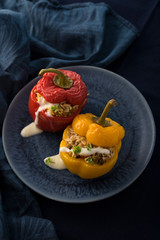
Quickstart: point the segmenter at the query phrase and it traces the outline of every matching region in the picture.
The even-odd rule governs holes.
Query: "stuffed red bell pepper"
[[[34,87],[31,91],[28,105],[30,114],[37,127],[45,131],[55,132],[63,130],[67,125],[71,123],[75,116],[80,113],[82,109],[86,103],[87,99],[87,89],[85,84],[82,80],[80,75],[75,72],[67,70],[59,70],[51,68],[49,69],[43,69],[38,73],[42,77]]]

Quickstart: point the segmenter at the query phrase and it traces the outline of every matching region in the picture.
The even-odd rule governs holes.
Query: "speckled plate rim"
[[[5,119],[3,123],[2,132],[2,141],[5,153],[8,161],[12,169],[19,179],[31,189],[41,195],[48,198],[49,199],[67,203],[86,203],[93,202],[105,199],[115,195],[119,193],[125,189],[133,183],[142,173],[148,164],[151,158],[154,149],[156,137],[156,129],[154,119],[150,108],[146,100],[138,89],[126,79],[117,74],[105,69],[97,67],[92,66],[88,66],[79,65],[75,66],[61,67],[61,69],[71,70],[76,71],[77,68],[85,70],[86,69],[87,71],[92,69],[97,70],[95,69],[102,71],[118,78],[126,84],[140,97],[144,105],[147,110],[149,119],[150,119],[150,126],[152,134],[151,139],[151,143],[147,158],[144,165],[143,166],[140,170],[135,176],[134,178],[122,185],[117,189],[116,190],[112,190],[111,194],[107,193],[103,195],[99,196],[95,196],[91,198],[76,199],[60,198],[62,197],[51,196],[46,194],[42,191],[36,188],[32,185],[28,184],[28,182],[23,179],[23,177],[17,170],[9,156],[6,149],[5,137],[5,133],[7,129],[6,118],[7,120],[7,115],[10,110],[14,105],[14,103],[17,97],[24,88],[25,88],[32,83],[30,82],[23,87],[17,94],[12,101],[8,109]]]

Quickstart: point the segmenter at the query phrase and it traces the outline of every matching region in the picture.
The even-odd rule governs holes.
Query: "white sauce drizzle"
[[[37,126],[38,124],[38,116],[40,112],[44,110],[52,108],[50,107],[54,105],[49,103],[48,103],[44,105],[40,105],[38,109],[35,113],[35,121],[34,121]],[[52,116],[50,112],[51,111],[47,111],[44,113],[48,116]]]
[[[40,129],[36,126],[35,122],[33,122],[31,123],[22,129],[21,134],[22,137],[29,137],[34,135],[39,134],[43,132],[44,131]]]
[[[40,105],[38,109],[35,113],[35,121],[31,123],[22,129],[21,134],[22,137],[28,137],[33,136],[37,134],[39,134],[43,132],[43,130],[42,130],[37,127],[38,123],[38,116],[40,112],[47,109],[48,110],[44,113],[48,116],[52,117],[51,111],[51,107],[57,105],[58,107],[58,104],[57,103],[53,104],[48,102],[41,96],[40,96],[37,101]]]
[[[38,109],[35,113],[35,124],[38,125],[38,116],[40,112],[47,109],[47,111],[45,113],[46,115],[52,117],[51,111],[51,107],[54,107],[56,104],[56,106],[60,105],[57,103],[53,103],[55,104],[47,102],[44,97],[40,96],[38,99],[38,101],[37,101],[40,105]]]
[[[60,156],[60,154],[56,154],[58,155],[51,156],[44,159],[44,163],[48,166],[54,169],[60,169],[58,170],[66,169],[66,168],[63,161]],[[85,148],[81,148],[81,153],[80,151],[79,155],[84,156],[89,156],[95,153],[108,154],[110,154],[110,150],[104,148],[98,147],[94,148],[93,147],[90,151]],[[74,151],[66,147],[61,147],[60,150],[60,152],[72,152]]]
[[[63,161],[58,153],[57,155],[51,156],[44,159],[44,163],[51,168],[59,170],[67,169],[66,168]]]
[[[84,156],[89,156],[95,153],[108,154],[110,154],[110,150],[104,148],[98,147],[94,148],[91,148],[90,152],[89,150],[86,149],[88,148],[81,148],[81,152],[77,155]],[[66,147],[61,147],[60,150],[60,152],[73,152],[73,149],[70,149]]]

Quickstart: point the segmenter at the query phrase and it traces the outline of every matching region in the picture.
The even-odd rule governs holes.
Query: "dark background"
[[[160,18],[160,5],[159,1],[153,1],[137,0],[133,1],[121,0],[106,0],[102,2],[107,3],[119,14],[128,20],[136,26],[140,32],[138,39],[132,45],[125,54],[107,68],[108,69],[124,77],[134,85],[143,95],[147,101],[152,111],[155,120],[157,131],[157,140],[152,157],[146,169],[134,183],[122,192],[108,199],[93,203],[85,204],[67,204],[49,200],[43,197],[36,195],[42,210],[45,217],[53,221],[55,228],[60,239],[71,240],[75,240],[90,239],[95,240],[99,239],[104,240],[133,240],[137,239],[144,240],[156,240],[160,239],[160,233],[159,229],[160,221],[159,205],[160,199],[160,177],[159,173],[160,169],[159,148],[158,146],[160,117],[159,110],[160,71],[160,32],[159,28]],[[64,0],[60,2],[65,4],[81,1]],[[91,1],[95,3],[100,1]]]

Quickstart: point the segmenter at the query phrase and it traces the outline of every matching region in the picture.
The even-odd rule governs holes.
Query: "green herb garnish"
[[[81,152],[81,148],[78,146],[74,146],[73,151],[73,153],[77,154]]]
[[[48,157],[45,161],[45,162],[47,166],[50,162],[50,157]]]
[[[90,157],[88,157],[87,161],[91,164],[93,164],[94,163],[92,158]]]
[[[48,157],[45,161],[46,166],[47,165],[56,163],[53,161],[52,162],[50,157]]]
[[[87,150],[90,151],[91,151],[91,145],[89,143],[87,146]]]
[[[57,112],[58,106],[57,105],[53,105],[52,107],[51,105],[51,109],[53,112]]]

